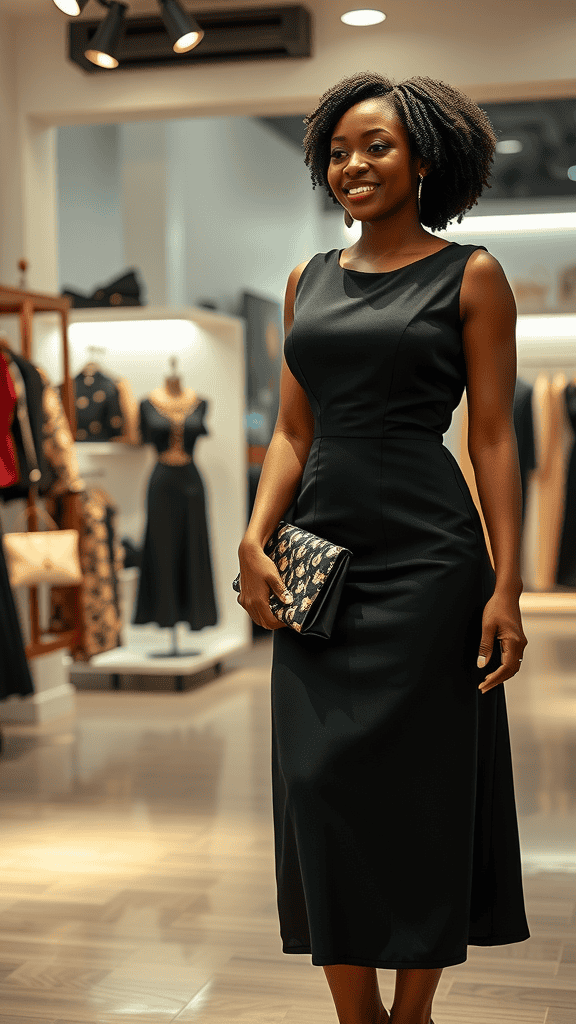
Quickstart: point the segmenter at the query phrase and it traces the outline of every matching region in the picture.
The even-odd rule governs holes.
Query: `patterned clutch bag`
[[[264,547],[264,551],[274,562],[285,586],[293,596],[293,603],[285,604],[271,591],[269,602],[271,610],[278,620],[300,633],[325,638],[330,637],[352,552],[346,548],[332,543],[312,533],[281,520]],[[232,583],[234,591],[240,592],[240,573]]]

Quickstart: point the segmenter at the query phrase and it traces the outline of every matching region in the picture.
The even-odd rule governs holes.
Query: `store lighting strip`
[[[532,232],[570,232],[576,230],[576,212],[561,212],[555,213],[497,215],[475,216],[467,219],[460,224],[449,225],[445,234],[453,234],[481,236],[496,236],[508,234],[524,234]],[[518,341],[540,341],[544,340],[569,341],[573,346],[576,342],[576,314],[518,314],[516,336]]]
[[[509,233],[518,233],[546,231],[571,231],[576,230],[576,212],[560,212],[558,213],[523,214],[473,216],[466,219],[461,223],[450,224],[445,230],[450,233],[461,234],[468,234],[497,235]]]
[[[568,340],[574,343],[576,339],[576,314],[518,314],[516,335],[518,340],[541,340],[545,339]]]

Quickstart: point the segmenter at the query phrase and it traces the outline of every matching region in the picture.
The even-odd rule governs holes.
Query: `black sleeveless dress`
[[[403,268],[383,273],[367,273],[340,268],[338,250],[315,254],[304,269],[296,291],[294,325],[283,346],[288,366],[307,394],[315,419],[314,439],[293,504],[282,518],[353,550],[345,587],[330,640],[305,636],[285,627],[274,631],[271,679],[273,804],[278,912],[284,953],[311,953],[314,965],[346,964],[390,968],[441,968],[466,961],[468,944],[499,946],[530,937],[524,908],[519,843],[504,686],[482,693],[476,687],[500,662],[499,640],[484,671],[476,668],[483,609],[496,584],[479,516],[458,463],[441,441],[467,382],[458,303],[465,264],[477,245],[452,244]]]

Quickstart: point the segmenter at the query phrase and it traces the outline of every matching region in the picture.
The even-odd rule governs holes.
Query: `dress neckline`
[[[337,262],[340,269],[347,273],[358,274],[364,276],[381,276],[396,273],[415,264],[431,258],[437,255],[441,252],[457,243],[450,242],[435,252],[428,255],[403,266],[392,270],[379,272],[364,272],[341,266],[340,260],[343,249],[337,251]]]
[[[161,408],[159,404],[153,399],[152,395],[148,395],[147,400],[158,413],[166,419],[172,421],[177,418],[186,420],[197,410],[204,400],[200,398],[189,408],[181,410],[167,411],[166,407]]]

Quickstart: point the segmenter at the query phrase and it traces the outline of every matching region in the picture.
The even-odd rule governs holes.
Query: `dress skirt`
[[[152,472],[148,487],[147,502],[147,520],[134,622],[138,624],[154,622],[163,627],[171,627],[180,622],[188,622],[193,631],[217,624],[218,615],[214,589],[204,487],[202,479],[194,461],[179,467],[158,462]]]
[[[438,968],[465,962],[468,945],[510,944],[530,937],[523,904],[520,855],[504,685],[482,694],[477,685],[501,663],[498,639],[486,668],[477,669],[483,609],[496,584],[480,520],[457,462],[440,440],[415,429],[412,437],[315,436],[294,503],[282,518],[352,550],[353,554],[331,638],[306,637],[286,627],[274,631],[271,681],[273,802],[278,909],[283,952],[311,954],[314,965],[353,964],[385,968]]]

